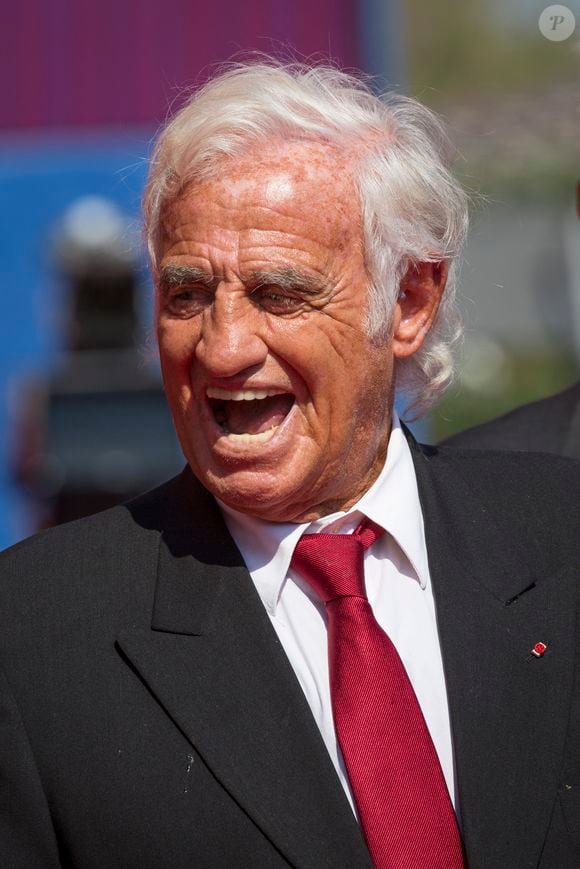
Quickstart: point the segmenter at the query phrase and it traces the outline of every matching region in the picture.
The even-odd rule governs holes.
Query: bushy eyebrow
[[[173,289],[192,284],[200,284],[209,288],[215,288],[219,280],[211,274],[200,268],[189,266],[168,265],[161,270],[159,281],[159,289],[162,294],[166,294]]]
[[[324,282],[291,266],[283,266],[270,269],[252,271],[247,276],[241,275],[245,285],[252,291],[264,286],[275,286],[286,291],[295,291],[310,295],[320,294],[325,288]],[[201,285],[214,290],[222,278],[211,274],[203,269],[194,266],[168,265],[161,270],[159,281],[159,290],[164,296],[173,289],[193,284]]]
[[[290,291],[294,290],[304,294],[315,295],[321,293],[325,288],[324,282],[310,275],[304,273],[290,266],[250,272],[247,284],[252,290],[264,286],[273,285],[283,290]]]

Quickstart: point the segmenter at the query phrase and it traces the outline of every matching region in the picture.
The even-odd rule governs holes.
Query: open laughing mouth
[[[208,387],[206,391],[208,402],[216,423],[228,440],[249,443],[258,443],[267,441],[271,438],[291,410],[296,399],[293,394],[264,389],[228,390],[217,387]]]

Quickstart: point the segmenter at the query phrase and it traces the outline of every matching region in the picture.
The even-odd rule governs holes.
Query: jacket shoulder
[[[505,449],[473,448],[447,443],[436,446],[425,447],[423,453],[434,467],[460,474],[473,489],[481,493],[488,492],[495,496],[494,500],[499,501],[502,496],[529,503],[532,494],[539,495],[541,491],[549,498],[560,498],[569,495],[574,502],[580,501],[580,464],[577,460],[556,454],[532,451],[513,451]]]
[[[92,515],[43,530],[11,546],[0,553],[0,568],[4,568],[13,561],[21,563],[31,560],[40,564],[46,559],[57,557],[61,558],[60,568],[66,570],[68,565],[75,559],[75,554],[84,555],[89,553],[93,558],[97,552],[105,553],[110,548],[117,548],[125,542],[129,545],[132,537],[140,537],[148,531],[161,530],[164,523],[170,523],[174,490],[179,486],[180,477],[176,477],[157,487],[124,503]]]
[[[433,508],[445,513],[448,527],[463,523],[469,515],[473,530],[493,525],[501,529],[506,541],[519,540],[552,563],[580,557],[580,462],[562,456],[543,453],[464,449],[450,445],[424,448],[416,462],[417,473],[426,493],[431,492]]]
[[[63,634],[67,626],[84,624],[86,628],[116,618],[115,613],[142,607],[151,595],[155,580],[162,519],[173,483],[170,482],[131,501],[85,518],[42,531],[12,546],[0,554],[0,620],[4,625],[0,630],[4,642],[12,636],[31,634],[26,625],[33,631],[48,629],[54,632],[58,623]]]
[[[128,504],[122,504],[89,516],[40,531],[18,542],[0,553],[0,570],[8,570],[12,564],[33,565],[38,569],[46,568],[53,560],[57,559],[59,572],[66,572],[80,560],[102,556],[112,547],[117,547],[135,531]]]

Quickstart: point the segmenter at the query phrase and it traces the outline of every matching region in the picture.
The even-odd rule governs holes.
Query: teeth
[[[210,398],[225,400],[241,401],[245,400],[247,401],[259,399],[281,394],[279,390],[241,390],[233,391],[224,389],[217,387],[208,387],[205,394]]]
[[[227,437],[231,442],[246,443],[251,444],[264,442],[270,439],[279,426],[275,425],[266,431],[254,434],[245,433],[239,434],[227,432],[224,436]]]

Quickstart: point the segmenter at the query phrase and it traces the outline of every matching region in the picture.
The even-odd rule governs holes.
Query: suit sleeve
[[[4,672],[0,668],[0,866],[12,869],[59,869],[60,865],[56,838],[43,788],[21,717]]]

